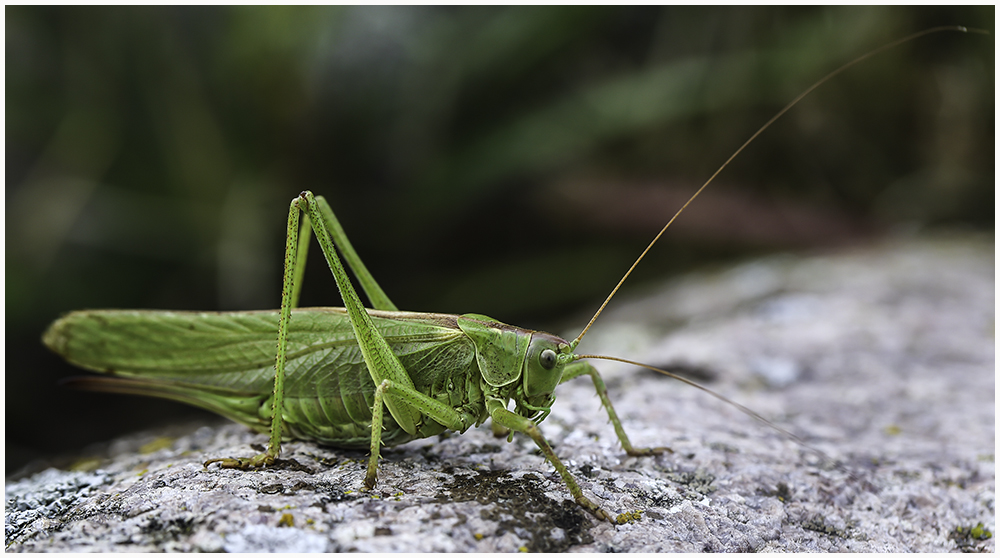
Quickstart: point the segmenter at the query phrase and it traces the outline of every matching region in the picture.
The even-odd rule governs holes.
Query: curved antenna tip
[[[571,343],[571,347],[576,347],[633,271],[676,219],[727,166],[750,144],[776,121],[818,87],[844,71],[882,52],[929,34],[947,31],[990,33],[987,31],[954,25],[927,28],[882,45],[840,66],[814,83],[796,97],[764,124],[740,146],[676,212],[656,235],[626,272],[607,297],[582,331]]]

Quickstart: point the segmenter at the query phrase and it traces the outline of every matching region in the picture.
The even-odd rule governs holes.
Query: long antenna
[[[819,456],[823,460],[833,465],[856,481],[860,480],[852,472],[821,450],[813,446],[800,437],[775,424],[753,410],[693,381],[672,372],[635,361],[621,358],[601,355],[576,355],[577,359],[599,359],[620,362],[644,368],[662,374],[696,388],[720,400],[733,406],[742,412],[759,421]]]
[[[810,93],[827,81],[849,68],[884,51],[929,34],[946,31],[969,32],[984,34],[989,34],[988,31],[960,26],[940,26],[923,30],[886,44],[854,59],[831,72],[816,82],[796,97],[762,126],[731,155],[670,219],[643,251],[614,288],[583,330],[570,345],[575,348],[582,338],[587,332],[607,305],[640,262],[674,221],[723,170],[752,142],[778,119]]]

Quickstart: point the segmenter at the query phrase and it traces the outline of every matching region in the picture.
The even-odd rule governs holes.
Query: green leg
[[[290,304],[293,309],[299,307],[299,297],[303,281],[311,235],[311,224],[308,216],[303,216],[300,227],[297,248],[297,256],[295,262],[295,271],[293,277],[292,292]]]
[[[324,220],[325,226],[337,247],[343,255],[347,265],[351,268],[369,299],[373,308],[380,310],[397,311],[398,309],[387,296],[367,269],[353,248],[335,215],[327,202],[322,196],[317,196],[315,201]]]
[[[219,458],[206,461],[205,466],[218,462],[225,468],[238,468],[242,469],[263,467],[272,464],[279,454],[283,423],[282,416],[284,388],[284,370],[286,361],[288,324],[290,320],[291,310],[296,301],[293,295],[296,278],[301,279],[301,271],[297,271],[300,261],[297,254],[299,245],[299,214],[298,197],[290,205],[287,230],[281,306],[278,325],[277,352],[275,366],[275,377],[272,401],[272,420],[269,444],[266,452],[249,458]]]
[[[607,392],[606,386],[597,369],[589,363],[579,361],[569,365],[565,370],[560,383],[562,383],[585,374],[590,376],[594,384],[597,394],[606,410],[619,440],[626,453],[631,456],[641,456],[656,455],[673,451],[668,447],[645,448],[633,448],[614,409]]]
[[[592,501],[585,497],[581,489],[566,467],[558,458],[534,422],[504,408],[502,402],[495,400],[490,400],[487,404],[491,418],[494,423],[513,430],[525,433],[533,439],[548,460],[555,468],[568,488],[575,501],[599,520],[605,520],[615,524],[616,520]]]
[[[316,199],[311,192],[305,191],[294,202],[310,219],[317,239],[338,286],[360,349],[373,382],[377,386],[371,435],[372,453],[365,485],[373,487],[381,439],[383,403],[399,426],[408,433],[415,434],[425,412],[431,419],[444,412],[458,415],[454,410],[427,396],[416,391],[409,375],[387,342],[377,330],[367,311],[363,306],[337,254],[338,248],[331,237],[335,236],[346,243],[346,237],[326,203]],[[372,300],[383,307],[387,305],[395,308],[371,277],[349,245],[339,247],[351,264]],[[461,426],[462,422],[442,421],[448,427]]]
[[[374,488],[377,480],[377,467],[380,453],[381,439],[381,434],[383,426],[383,402],[386,391],[391,384],[390,380],[385,380],[376,387],[374,402],[372,412],[370,456],[364,483],[365,488],[370,489]]]
[[[315,200],[323,217],[324,223],[333,242],[344,256],[347,266],[351,268],[375,309],[394,311],[398,309],[387,296],[367,269],[353,248],[338,220],[329,205],[322,196],[317,196]],[[307,213],[303,218],[298,241],[298,256],[292,294],[292,308],[297,308],[306,262],[311,235],[311,222]]]
[[[379,385],[385,379],[392,380],[396,385],[413,390],[413,384],[408,374],[386,341],[378,331],[360,300],[337,254],[337,249],[331,238],[331,232],[328,227],[329,221],[321,212],[321,205],[311,192],[305,191],[293,203],[309,216],[317,239],[336,281],[351,322],[358,343],[370,374],[375,385]],[[390,394],[385,401],[386,406],[400,427],[410,434],[416,433],[416,426],[421,416],[420,412]]]

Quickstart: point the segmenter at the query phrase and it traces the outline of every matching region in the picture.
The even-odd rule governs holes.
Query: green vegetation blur
[[[930,26],[957,24],[992,29],[995,7],[630,7],[6,7],[6,467],[9,474],[31,460],[72,453],[122,432],[191,418],[185,407],[131,397],[72,392],[56,386],[58,379],[80,373],[40,346],[41,333],[60,313],[83,308],[144,308],[222,310],[275,308],[279,305],[283,238],[289,200],[305,188],[327,197],[369,269],[403,310],[485,314],[524,327],[561,327],[567,318],[591,313],[658,229],[742,142],[791,99],[830,70],[884,43]],[[751,145],[679,219],[625,290],[694,267],[771,251],[824,249],[932,228],[992,230],[994,218],[994,37],[944,32],[907,44],[857,66],[816,91]],[[315,248],[303,292],[303,305],[341,305],[333,280]]]

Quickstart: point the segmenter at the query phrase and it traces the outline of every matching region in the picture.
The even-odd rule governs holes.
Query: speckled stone
[[[286,444],[283,466],[253,473],[202,467],[210,457],[249,455],[267,439],[236,425],[206,426],[165,440],[150,432],[117,440],[109,453],[82,471],[49,470],[5,484],[6,551],[183,551],[278,552],[389,551],[431,552],[590,551],[995,551],[995,541],[973,527],[995,532],[995,287],[993,238],[964,238],[899,241],[830,255],[773,257],[722,270],[689,275],[638,298],[616,300],[581,345],[582,351],[628,357],[692,374],[710,388],[757,411],[837,461],[833,463],[706,394],[656,374],[609,362],[597,362],[634,445],[669,445],[674,453],[644,458],[624,456],[586,377],[559,387],[557,404],[542,428],[587,494],[614,515],[627,513],[631,522],[616,526],[596,521],[573,504],[564,485],[527,438],[496,439],[487,428],[385,449],[375,492],[360,491],[366,455],[299,442]]]

